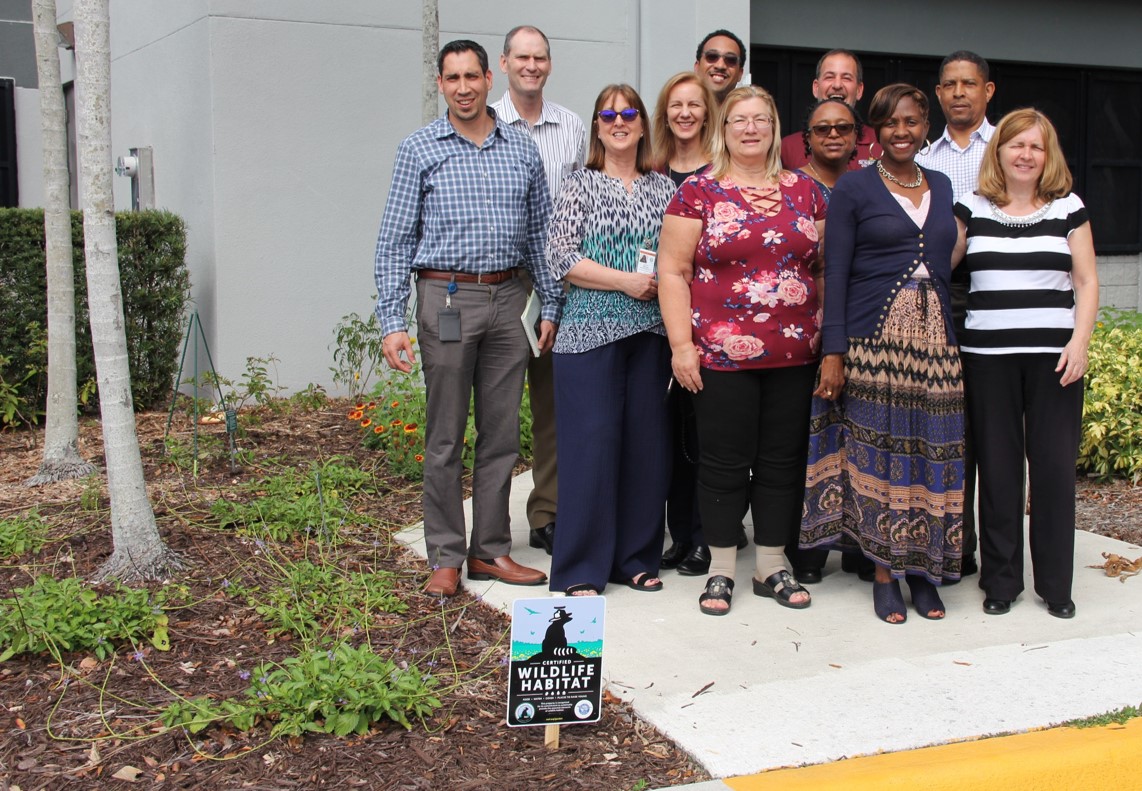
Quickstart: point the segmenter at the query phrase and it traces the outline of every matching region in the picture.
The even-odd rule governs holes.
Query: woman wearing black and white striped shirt
[[[1076,613],[1071,596],[1074,554],[1075,504],[1075,465],[1079,443],[1088,345],[1098,309],[1098,282],[1091,230],[1085,205],[1071,190],[1072,179],[1051,121],[1039,111],[1021,108],[1001,119],[984,155],[977,192],[962,198],[955,208],[960,237],[954,261],[961,257],[971,279],[966,327],[959,338],[971,427],[979,458],[981,573],[985,614],[1004,614],[1023,589],[1023,458],[1027,458],[1031,495],[1030,542],[1035,592],[1043,598],[1051,615],[1068,619]]]

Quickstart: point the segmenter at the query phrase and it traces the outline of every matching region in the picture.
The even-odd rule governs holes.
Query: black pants
[[[1012,600],[1023,590],[1024,457],[1028,465],[1031,496],[1031,513],[1029,534],[1035,592],[1048,602],[1065,602],[1071,598],[1074,558],[1076,460],[1081,434],[1083,381],[1060,387],[1061,374],[1054,371],[1058,354],[984,355],[964,352],[962,356],[968,393],[967,403],[979,469],[979,534],[981,558],[980,586],[989,597]]]
[[[799,534],[807,456],[809,416],[816,369],[815,365],[743,371],[701,371],[703,389],[694,396],[699,438],[698,504],[708,545],[719,547],[735,547],[742,515],[748,505],[752,513],[756,545],[784,547]]]

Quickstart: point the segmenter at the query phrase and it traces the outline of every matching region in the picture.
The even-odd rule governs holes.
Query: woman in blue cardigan
[[[869,120],[885,153],[874,166],[842,175],[832,194],[825,238],[825,293],[821,373],[814,401],[801,546],[858,550],[875,563],[874,610],[887,623],[904,623],[906,611],[898,580],[906,578],[917,614],[929,619],[943,619],[945,612],[936,587],[944,578],[959,578],[962,546],[964,404],[961,366],[951,321],[948,288],[956,230],[950,181],[941,173],[920,168],[913,158],[924,144],[928,128],[928,101],[923,92],[911,85],[897,84],[880,89],[870,105]]]

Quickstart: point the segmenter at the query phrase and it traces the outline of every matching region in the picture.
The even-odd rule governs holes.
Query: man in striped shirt
[[[507,33],[499,67],[508,79],[508,91],[492,107],[502,122],[528,133],[537,146],[543,163],[552,200],[557,199],[563,178],[570,172],[583,166],[586,152],[585,127],[578,116],[566,108],[544,99],[543,90],[551,70],[550,44],[544,33],[533,26],[518,26]],[[557,498],[556,436],[554,413],[554,389],[551,355],[546,353],[529,359],[527,374],[532,417],[533,457],[533,488],[527,503],[527,517],[530,527],[529,544],[551,554],[556,520]]]
[[[989,66],[986,60],[974,52],[961,50],[952,53],[942,61],[935,91],[947,122],[944,132],[928,149],[917,154],[916,162],[924,167],[939,171],[948,176],[952,184],[954,201],[958,202],[976,190],[981,162],[994,130],[986,117],[987,106],[995,91],[995,84],[989,80]],[[962,577],[977,573],[978,566],[974,556],[977,545],[975,510],[977,462],[969,431],[965,441],[964,530]],[[965,266],[953,271],[950,291],[953,320],[957,334],[963,334],[966,316],[969,279]]]

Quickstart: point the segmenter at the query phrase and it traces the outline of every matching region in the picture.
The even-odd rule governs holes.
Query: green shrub
[[[1089,370],[1087,374],[1084,402],[1083,429],[1078,461],[1079,469],[1101,478],[1119,477],[1131,479],[1136,485],[1142,477],[1142,316],[1136,312],[1107,309],[1094,330],[1089,350]]]
[[[278,665],[263,662],[253,672],[243,671],[243,676],[253,680],[243,697],[216,702],[206,697],[180,700],[170,705],[161,717],[167,727],[181,726],[195,734],[213,723],[227,723],[240,730],[250,730],[259,721],[272,722],[271,737],[299,736],[307,732],[327,733],[343,736],[353,733],[363,736],[374,722],[389,719],[411,729],[410,717],[424,718],[442,705],[434,693],[438,682],[429,674],[422,674],[416,666],[398,667],[394,660],[378,657],[367,643],[354,647],[342,642],[331,648],[306,648]]]
[[[356,468],[352,458],[333,457],[322,463],[314,463],[307,469],[286,468],[283,472],[245,485],[243,490],[257,493],[258,497],[248,502],[239,502],[220,498],[212,504],[211,511],[223,526],[238,525],[254,536],[267,536],[279,541],[288,541],[300,538],[326,543],[340,542],[340,529],[343,524],[362,525],[369,523],[369,517],[352,510],[345,500],[371,482],[370,475]]]
[[[178,364],[178,353],[183,332],[183,315],[189,293],[189,277],[185,264],[186,232],[183,220],[167,211],[117,212],[116,219],[120,275],[133,396],[137,409],[155,407],[170,397]],[[0,348],[9,359],[0,374],[1,380],[16,384],[23,415],[42,413],[46,396],[46,346],[34,342],[47,324],[46,275],[42,209],[0,209]],[[87,307],[83,241],[82,214],[73,211],[72,222],[76,304],[76,346],[78,382],[81,386],[96,379]]]
[[[58,580],[46,575],[40,577],[30,586],[14,590],[10,598],[0,599],[0,662],[23,653],[90,650],[101,660],[116,652],[117,643],[147,639],[159,650],[168,650],[167,618],[162,608],[167,594],[163,588],[153,597],[147,590],[126,588],[116,583],[109,593],[102,594],[75,577]]]
[[[5,519],[0,519],[0,559],[21,555],[26,552],[35,553],[43,546],[47,539],[47,527],[37,510],[33,509],[22,515]]]

